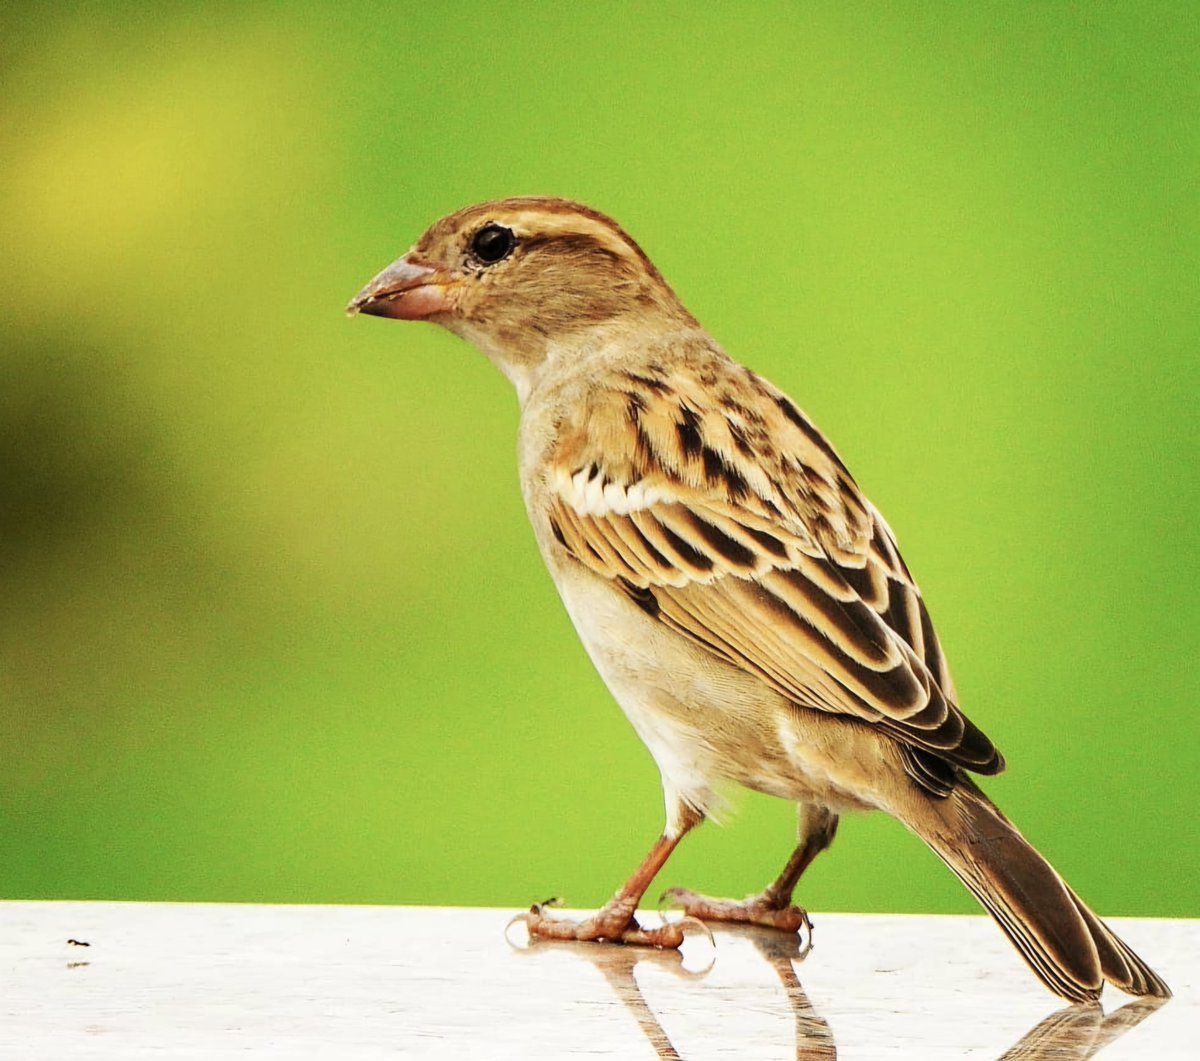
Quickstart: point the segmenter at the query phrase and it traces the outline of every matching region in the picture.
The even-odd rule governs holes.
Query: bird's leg
[[[669,948],[679,948],[688,928],[709,931],[697,919],[689,917],[654,928],[643,928],[635,918],[635,911],[646,890],[681,840],[703,817],[697,813],[691,813],[676,827],[667,829],[631,876],[607,904],[594,915],[579,921],[549,916],[544,904],[534,904],[527,913],[519,914],[510,924],[519,921],[524,923],[531,939],[609,942]]]
[[[838,817],[830,809],[810,804],[803,804],[799,807],[798,844],[785,867],[775,880],[760,894],[741,901],[711,898],[683,888],[669,888],[662,896],[691,916],[707,921],[755,924],[793,932],[803,929],[811,931],[811,923],[805,910],[791,903],[792,895],[801,876],[817,855],[831,844],[837,829]]]

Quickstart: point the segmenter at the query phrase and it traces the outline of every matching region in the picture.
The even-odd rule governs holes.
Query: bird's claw
[[[652,947],[660,949],[679,949],[689,933],[702,935],[715,945],[711,931],[699,918],[689,916],[654,927],[644,927],[634,917],[632,911],[627,912],[621,908],[602,910],[592,917],[581,920],[546,916],[546,904],[533,904],[529,910],[515,915],[505,927],[505,936],[512,942],[508,932],[518,923],[524,924],[531,944],[534,940],[551,940],[617,943],[627,945]]]
[[[811,943],[812,923],[807,912],[803,908],[793,905],[779,906],[763,896],[754,896],[742,901],[710,898],[685,888],[673,887],[664,891],[659,901],[681,910],[691,918],[714,922],[756,925],[791,933],[799,933]]]

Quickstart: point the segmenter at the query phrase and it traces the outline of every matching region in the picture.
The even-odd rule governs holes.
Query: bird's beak
[[[411,253],[387,267],[366,285],[347,306],[347,313],[352,316],[361,313],[402,320],[424,319],[448,311],[447,287],[453,281],[447,273],[417,258]]]

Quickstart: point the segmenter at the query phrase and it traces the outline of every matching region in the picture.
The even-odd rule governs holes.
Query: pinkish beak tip
[[[346,309],[348,316],[363,314],[406,320],[423,319],[448,309],[445,294],[447,278],[434,267],[412,260],[409,255],[393,263],[375,277],[351,300]]]

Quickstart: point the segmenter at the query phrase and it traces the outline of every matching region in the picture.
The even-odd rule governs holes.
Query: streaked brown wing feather
[[[996,773],[1004,765],[995,747],[957,708],[953,684],[922,600],[888,529],[818,432],[788,400],[762,381],[731,365],[723,381],[703,380],[677,371],[662,382],[629,376],[595,398],[586,420],[566,430],[552,461],[555,489],[549,515],[556,537],[579,562],[619,584],[646,612],[728,661],[744,668],[796,703],[869,721],[902,742],[910,775],[932,791],[945,792],[953,785],[953,767]]]

